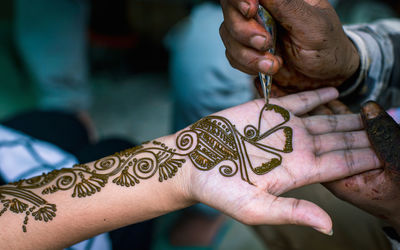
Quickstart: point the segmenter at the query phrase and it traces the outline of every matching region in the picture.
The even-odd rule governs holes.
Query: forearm
[[[10,249],[33,248],[60,248],[68,246],[97,234],[152,218],[187,206],[191,204],[186,198],[182,183],[189,161],[172,148],[175,144],[175,136],[168,136],[145,144],[140,147],[127,150],[91,163],[77,165],[70,169],[57,170],[39,177],[0,187],[1,206],[0,221],[3,229],[0,235],[1,246]]]

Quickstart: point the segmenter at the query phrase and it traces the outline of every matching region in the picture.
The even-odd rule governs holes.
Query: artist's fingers
[[[313,145],[315,154],[319,155],[327,152],[346,149],[349,150],[349,149],[364,148],[369,147],[370,145],[367,135],[365,131],[358,131],[354,132],[347,132],[331,133],[313,136]]]
[[[365,172],[361,174],[352,176],[338,180],[323,183],[324,186],[331,191],[334,195],[340,199],[352,202],[354,204],[363,204],[365,197],[370,197],[372,198],[370,193],[371,189],[370,187],[380,187],[383,189],[385,187],[381,185],[386,181],[380,177],[383,177],[382,173],[383,169],[379,168],[379,169],[372,170]],[[378,192],[380,191],[373,188]],[[378,200],[375,201],[379,202]]]
[[[370,101],[363,105],[361,110],[362,116],[368,136],[375,151],[384,164],[386,168],[398,182],[400,179],[400,127],[377,103]]]
[[[322,209],[313,203],[308,201],[291,198],[277,197],[268,195],[268,196],[253,200],[249,203],[245,209],[249,211],[249,213],[241,213],[247,217],[239,220],[245,223],[251,225],[260,224],[292,224],[309,226],[325,234],[330,234],[332,229],[332,222],[328,214]],[[251,216],[247,215],[251,214]]]
[[[226,55],[228,60],[233,67],[249,74],[257,74],[258,72],[262,72],[266,74],[274,74],[278,71],[281,66],[281,59],[267,52],[261,52],[246,46],[236,40],[230,33],[224,21],[220,27],[220,34],[223,42],[226,48]]]
[[[224,25],[232,38],[247,47],[250,47],[261,52],[261,51],[265,51],[273,45],[271,35],[257,22],[255,18],[247,18],[237,9],[230,3],[238,1],[225,1],[221,1],[224,15]]]
[[[314,183],[331,181],[343,178],[374,169],[378,168],[382,165],[373,150],[369,148],[365,148],[363,149],[357,149],[336,151],[325,153],[321,155],[316,157],[316,167],[308,175],[310,179],[309,182]]]
[[[276,99],[279,103],[279,104],[287,109],[291,112],[298,116],[306,113],[312,110],[318,106],[322,104],[326,103],[338,97],[338,91],[334,88],[323,88],[317,90],[302,92],[286,96]]]
[[[322,134],[334,132],[340,132],[360,130],[364,127],[361,119],[360,115],[356,114],[349,114],[347,115],[339,115],[317,116],[311,116],[302,118],[304,125],[310,134]]]
[[[329,109],[335,114],[351,114],[353,113],[345,104],[338,100],[334,100],[326,104]]]

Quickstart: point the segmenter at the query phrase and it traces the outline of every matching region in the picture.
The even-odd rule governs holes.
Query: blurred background
[[[168,134],[171,122],[171,101],[169,97],[169,88],[167,68],[168,59],[166,50],[163,46],[162,39],[170,28],[189,13],[189,5],[180,1],[126,1],[95,1],[95,5],[87,1],[60,1],[68,3],[55,3],[40,9],[36,6],[42,5],[35,1],[17,1],[8,0],[0,2],[0,79],[0,119],[8,117],[18,112],[38,108],[64,107],[77,110],[82,109],[87,110],[93,120],[100,137],[117,134],[140,142]],[[79,88],[82,94],[71,93],[71,97],[62,97],[45,101],[40,99],[48,98],[53,92],[71,91],[67,88],[60,88],[53,91],[46,90],[43,78],[53,78],[58,74],[65,78],[70,74],[79,79],[84,87]],[[65,67],[65,71],[49,68],[55,63]],[[70,45],[57,47],[58,40],[65,41]],[[54,18],[63,19],[58,26],[51,27],[52,22],[58,22]],[[55,51],[46,51],[44,46],[53,46]],[[55,102],[73,102],[76,97],[75,104],[56,104]],[[71,61],[66,65],[61,64],[63,57]],[[82,69],[75,69],[70,64],[79,64]],[[49,83],[48,88],[56,88]],[[69,26],[77,30],[72,32]],[[60,51],[64,46],[67,51]],[[62,11],[71,12],[64,15]],[[25,20],[21,15],[28,16]],[[39,22],[36,26],[32,22]],[[65,22],[72,22],[66,26]],[[74,46],[79,48],[69,48]]]
[[[217,1],[187,0],[110,0],[1,0],[0,5],[0,123],[24,112],[35,110],[75,113],[88,129],[91,139],[95,141],[111,137],[123,138],[135,144],[172,133],[213,112],[246,102],[256,96],[252,84],[252,77],[232,69],[225,58],[224,49],[217,31],[223,17]],[[211,233],[205,241],[210,243],[210,249],[269,249],[253,229],[227,218],[221,220],[217,212],[205,207],[201,207],[187,213],[191,215],[201,213],[194,225]],[[396,1],[338,1],[330,1],[336,8],[342,21],[346,23],[369,22],[380,18],[397,16]],[[170,227],[175,219],[169,218],[161,222],[157,221],[151,231],[151,248],[156,249],[176,249],[164,242],[155,242],[161,238],[169,236]],[[172,233],[171,238],[190,237]],[[131,246],[131,249],[145,249],[141,247]]]

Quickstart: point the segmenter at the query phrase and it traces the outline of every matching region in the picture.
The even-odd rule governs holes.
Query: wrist
[[[348,47],[345,68],[344,82],[348,80],[353,77],[358,77],[357,72],[359,73],[360,65],[360,56],[358,50],[352,41],[347,37],[346,38]]]
[[[356,71],[349,77],[348,77],[342,82],[340,84],[337,88],[338,91],[340,95],[340,97],[344,97],[351,94],[356,88],[357,90],[358,85],[362,82],[363,78],[361,74],[361,69],[359,66]]]
[[[366,50],[366,45],[361,37],[357,34],[348,28],[344,27],[345,33],[347,36],[346,38],[348,46],[348,58],[349,70],[345,76],[344,80],[338,89],[340,93],[341,98],[348,96],[355,92],[359,89],[360,85],[363,85],[370,66],[370,63],[367,48]]]
[[[341,76],[338,87],[339,87],[339,92],[348,92],[356,88],[361,81],[360,68],[361,63],[360,62],[360,56],[358,50],[353,43],[348,37],[344,37],[346,41],[342,43],[346,47],[341,65],[340,73],[341,71]]]
[[[159,182],[164,185],[168,185],[168,191],[174,198],[170,207],[174,208],[173,210],[181,209],[193,205],[195,202],[192,197],[190,177],[192,168],[190,160],[183,150],[180,149],[177,144],[177,139],[178,133],[160,138],[147,143],[145,147],[158,148],[164,149],[159,155],[160,159],[167,158],[167,160],[160,160],[163,161],[159,165],[159,176],[157,176]]]

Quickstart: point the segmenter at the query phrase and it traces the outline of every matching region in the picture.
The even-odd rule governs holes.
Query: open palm
[[[279,197],[282,193],[298,187],[313,183],[330,181],[380,167],[379,161],[371,149],[362,125],[359,115],[315,116],[301,118],[294,115],[302,115],[316,107],[337,97],[337,91],[331,88],[305,92],[271,100],[271,104],[266,106],[260,99],[221,112],[201,120],[179,134],[177,140],[177,145],[182,149],[183,144],[190,146],[189,158],[196,168],[191,169],[189,176],[190,191],[193,199],[210,205],[247,224],[299,224],[311,226],[327,234],[331,231],[332,223],[328,215],[319,207],[308,201]],[[196,142],[189,144],[185,140],[189,135]]]

